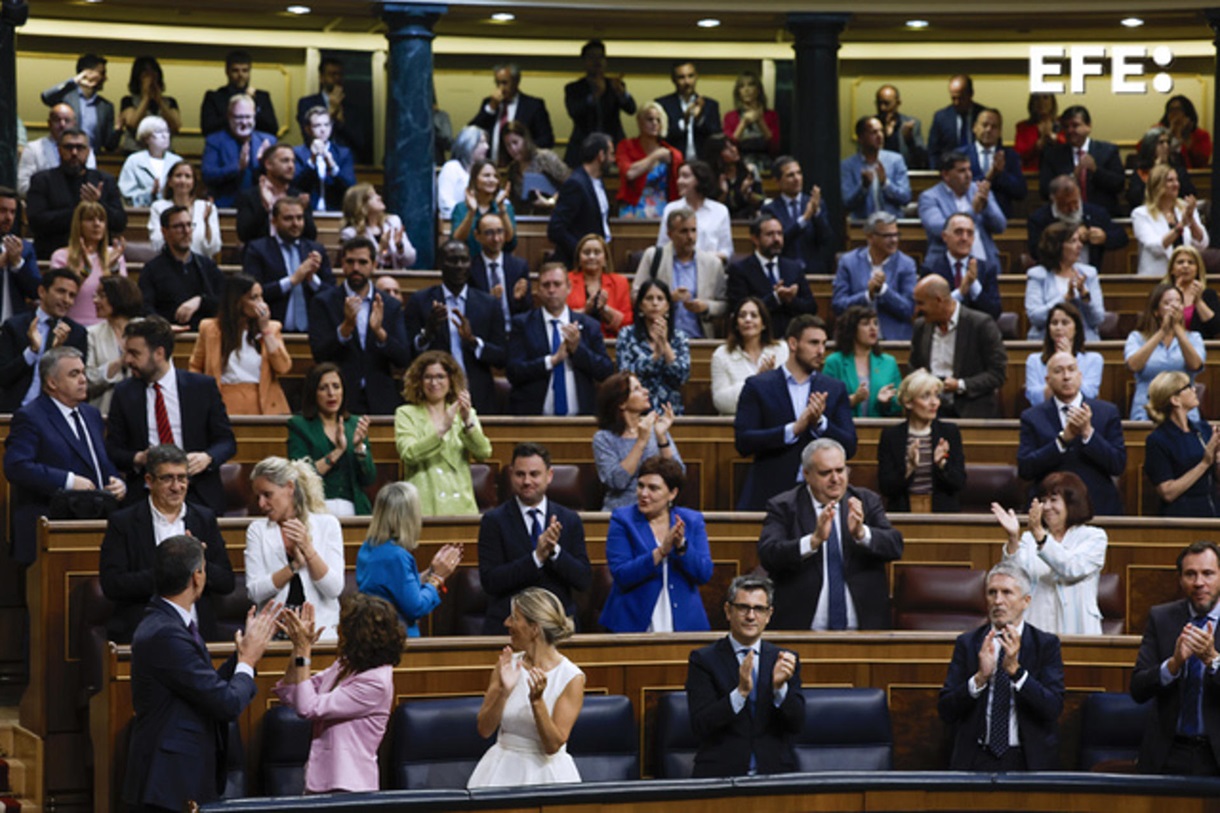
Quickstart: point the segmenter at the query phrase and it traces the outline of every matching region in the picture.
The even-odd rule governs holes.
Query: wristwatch
[[[294,660],[295,667],[308,667],[311,663],[311,658],[302,656],[296,656]]]

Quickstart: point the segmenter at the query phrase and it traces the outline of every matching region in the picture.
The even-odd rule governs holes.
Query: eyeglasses
[[[164,485],[179,484],[189,484],[190,478],[188,474],[164,474],[162,475],[157,475],[154,479],[158,482]]]
[[[757,615],[764,615],[771,612],[773,607],[761,605],[755,605],[743,603],[730,602],[729,604],[734,610],[743,615],[749,615],[751,612]]]

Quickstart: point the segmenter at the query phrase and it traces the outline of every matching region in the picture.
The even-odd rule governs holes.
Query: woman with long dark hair
[[[677,416],[683,413],[682,388],[690,376],[690,355],[689,340],[684,331],[675,327],[671,312],[671,295],[668,287],[660,280],[649,279],[643,282],[636,293],[633,323],[619,333],[616,348],[618,369],[633,373],[649,392],[652,408],[659,412],[669,406]]]
[[[1146,407],[1150,382],[1161,372],[1176,370],[1188,374],[1192,380],[1204,366],[1206,351],[1202,336],[1197,332],[1188,330],[1185,323],[1181,295],[1173,285],[1163,283],[1155,286],[1149,297],[1147,307],[1134,330],[1128,335],[1124,350],[1125,364],[1135,375],[1135,388],[1129,418],[1133,420],[1147,420]],[[1189,413],[1192,420],[1198,420],[1199,416],[1196,408]]]
[[[1171,149],[1182,156],[1188,168],[1205,168],[1210,165],[1212,150],[1211,137],[1207,131],[1199,127],[1199,117],[1193,102],[1185,95],[1174,95],[1167,100],[1163,115],[1158,124],[1169,131]]]
[[[742,161],[740,151],[736,144],[723,133],[715,133],[707,138],[701,151],[701,158],[709,164],[718,182],[718,194],[714,196],[716,200],[726,205],[733,220],[751,220],[756,215],[764,200],[762,180],[755,169]]]
[[[120,106],[119,123],[125,131],[125,143],[129,138],[134,145],[137,129],[146,116],[159,116],[165,121],[171,134],[178,134],[182,125],[182,119],[175,97],[164,95],[165,85],[163,72],[157,58],[143,54],[133,61],[128,87],[128,94],[122,98]]]
[[[661,214],[657,246],[662,247],[670,242],[667,227],[670,211],[681,208],[688,208],[695,213],[697,224],[697,249],[718,255],[726,264],[733,251],[730,215],[727,207],[716,199],[718,189],[717,180],[711,168],[705,161],[695,160],[681,165],[677,173],[677,188],[681,197],[667,204]]]
[[[898,385],[903,381],[896,360],[891,354],[881,352],[877,313],[871,306],[853,305],[837,318],[835,326],[836,351],[825,358],[823,371],[826,375],[843,382],[849,393],[854,417],[887,417],[897,415],[902,410],[896,397]]]
[[[1088,398],[1096,398],[1099,394],[1105,359],[1098,353],[1084,350],[1085,338],[1084,321],[1079,311],[1070,303],[1058,302],[1048,311],[1042,349],[1027,356],[1025,379],[1027,401],[1035,407],[1051,396],[1046,382],[1047,366],[1051,357],[1060,352],[1068,352],[1075,356],[1082,377],[1081,392]]]
[[[602,510],[608,511],[631,503],[635,498],[637,476],[642,462],[650,457],[659,456],[683,464],[676,445],[669,432],[675,418],[671,406],[659,412],[653,412],[648,391],[632,373],[622,371],[607,377],[598,390],[596,412],[599,429],[593,436],[593,452],[600,480],[605,490]]]

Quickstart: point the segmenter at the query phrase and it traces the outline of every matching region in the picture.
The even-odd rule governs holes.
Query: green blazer
[[[448,432],[442,437],[438,435],[425,406],[408,404],[397,408],[395,415],[395,444],[403,465],[403,478],[416,486],[419,491],[423,516],[477,515],[479,511],[474,492],[470,468],[470,460],[482,461],[490,457],[492,448],[473,409],[471,413],[472,429],[464,430],[460,416],[456,417]]]
[[[336,464],[323,478],[325,499],[349,499],[354,505],[356,514],[367,515],[371,513],[371,503],[364,489],[376,482],[376,471],[371,451],[362,458],[354,454],[353,437],[360,417],[353,415],[347,418],[344,425],[348,448]],[[287,447],[289,459],[295,460],[307,458],[314,462],[335,450],[335,445],[325,432],[320,418],[309,420],[296,413],[289,418]]]
[[[896,396],[886,405],[878,404],[877,393],[888,384],[893,384],[896,389],[902,379],[896,359],[890,354],[883,353],[870,355],[869,396],[867,403],[867,417],[889,417],[901,415],[901,409]],[[850,395],[855,393],[860,383],[858,379],[854,358],[836,351],[825,358],[823,373],[844,383]],[[853,417],[863,417],[865,403],[852,407]]]

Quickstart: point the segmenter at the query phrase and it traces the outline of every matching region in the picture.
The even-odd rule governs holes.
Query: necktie
[[[308,284],[307,280],[299,285],[293,286],[290,293],[284,328],[287,332],[306,332],[308,326],[307,307],[304,286]],[[296,241],[286,244],[287,256],[287,274],[291,276],[301,264],[299,246]]]
[[[759,663],[760,655],[756,651],[753,664],[751,689],[747,701],[747,709],[751,717],[755,717],[759,674]],[[756,755],[751,751],[749,762],[748,773],[752,775],[757,772],[757,764]],[[745,657],[754,650],[749,647],[741,647],[737,652],[739,663],[744,662]]]
[[[798,201],[799,200],[793,199],[788,201],[788,206],[791,219],[795,222],[799,220],[800,215]]]
[[[1009,731],[1012,687],[1011,678],[1000,662],[1003,656],[998,656],[991,689],[992,697],[991,718],[988,736],[988,748],[995,757],[1002,757],[1009,748]]]
[[[1188,660],[1184,669],[1181,710],[1177,729],[1181,735],[1190,737],[1201,736],[1205,733],[1202,721],[1202,705],[1204,674],[1207,667],[1202,660],[1193,654]],[[1205,628],[1209,618],[1205,615],[1192,618],[1190,623],[1201,629]]]
[[[552,372],[553,410],[555,416],[568,416],[568,407],[566,385],[566,371],[565,362],[561,361],[554,365]],[[562,340],[559,328],[559,319],[551,318],[551,349],[552,355],[558,351]]]
[[[845,630],[847,626],[846,594],[844,580],[844,564],[837,522],[831,525],[830,535],[826,542],[828,606],[828,629],[833,630]]]
[[[92,441],[87,432],[78,410],[74,409],[71,412],[78,438],[84,442],[89,453],[95,478],[94,482],[98,489],[102,489],[105,485]]]
[[[962,282],[963,270],[963,260],[955,260],[954,287],[959,288]]]
[[[985,177],[989,171],[991,166],[992,150],[991,148],[983,148],[982,174]]]
[[[772,260],[766,264],[768,278],[772,285],[778,284],[779,280],[776,271],[776,262]]]
[[[191,620],[188,625],[188,629],[194,641],[201,647],[206,648],[206,644],[198,629],[198,626],[195,620]]]
[[[446,293],[446,303],[448,307],[450,318],[448,319],[449,347],[450,353],[461,368],[465,371],[465,361],[462,340],[454,318],[464,312],[460,298],[450,293]]]
[[[155,417],[159,443],[164,444],[171,444],[175,442],[168,413],[162,392],[162,386],[158,383],[154,383],[155,403]]]
[[[532,547],[536,549],[542,530],[540,518],[541,513],[539,509],[535,508],[531,508],[528,512],[531,518],[530,535]]]

